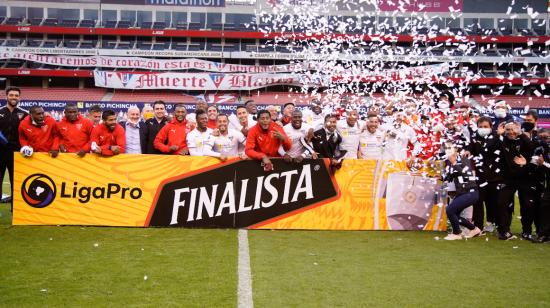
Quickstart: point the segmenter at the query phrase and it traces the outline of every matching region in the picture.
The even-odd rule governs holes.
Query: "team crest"
[[[223,80],[225,76],[222,74],[209,74],[210,77],[213,83],[215,84],[216,88],[220,88],[219,87]]]

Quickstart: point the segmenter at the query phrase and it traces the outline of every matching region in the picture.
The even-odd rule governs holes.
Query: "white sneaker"
[[[483,227],[483,232],[487,232],[490,233],[494,232],[495,228],[495,225],[491,222],[487,222],[484,228]]]
[[[477,236],[481,234],[481,230],[477,227],[473,228],[475,229],[469,231],[467,235],[466,234],[465,238],[472,238]]]
[[[454,240],[462,240],[462,235],[458,234],[455,234],[451,233],[447,235],[444,239],[445,240],[451,241]]]

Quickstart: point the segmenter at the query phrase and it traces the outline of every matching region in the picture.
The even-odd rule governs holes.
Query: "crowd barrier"
[[[343,166],[333,174],[326,159],[306,160],[300,163],[288,163],[281,159],[274,159],[274,170],[266,173],[258,161],[233,159],[222,163],[216,158],[161,155],[122,155],[106,158],[90,154],[82,158],[74,154],[60,154],[55,160],[44,153],[35,153],[30,159],[15,154],[15,164],[13,225],[80,225],[103,226],[278,229],[353,230],[425,230],[442,231],[446,229],[445,203],[446,196],[437,177],[432,177],[438,170],[438,166],[425,162],[411,171],[404,161],[344,160]]]

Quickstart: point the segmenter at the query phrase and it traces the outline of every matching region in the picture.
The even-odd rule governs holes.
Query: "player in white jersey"
[[[236,130],[240,132],[246,136],[250,128],[256,125],[256,121],[252,120],[253,116],[248,113],[246,107],[242,106],[238,106],[236,110],[236,115],[232,114],[228,117],[229,121],[229,128]]]
[[[284,126],[283,129],[292,142],[292,147],[285,153],[280,147],[280,153],[287,161],[294,160],[297,162],[301,162],[303,158],[308,158],[310,157],[316,159],[317,155],[313,149],[309,144],[307,140],[312,140],[314,130],[307,124],[303,123],[302,112],[298,110],[294,110],[291,115],[291,122]]]
[[[355,159],[358,158],[359,143],[359,139],[361,131],[361,127],[359,121],[359,116],[357,110],[351,110],[347,112],[347,116],[345,120],[342,120],[337,123],[337,132],[342,136],[342,141],[340,144],[340,150],[346,150],[347,152],[344,158],[351,158]]]
[[[204,149],[208,146],[204,146],[208,143],[210,136],[213,130],[207,127],[208,121],[208,117],[206,111],[202,109],[196,110],[196,115],[197,125],[195,129],[188,133],[186,139],[189,152],[191,156],[204,156]]]
[[[370,114],[367,119],[365,126],[363,128],[359,138],[360,142],[359,158],[366,159],[374,160],[378,160],[382,158],[384,137],[384,132],[379,129],[380,122],[379,117],[375,114]]]
[[[310,109],[303,112],[303,116],[304,122],[315,130],[321,129],[324,126],[325,112],[322,111],[321,102],[317,99],[312,100],[310,105]]]
[[[404,114],[401,112],[395,114],[395,118],[391,125],[387,124],[383,125],[383,131],[385,132],[384,149],[382,159],[387,160],[406,160],[408,157],[407,151],[409,142],[414,145],[413,155],[418,152],[421,147],[417,140],[416,134],[413,128],[403,122]]]
[[[208,143],[204,152],[206,155],[220,158],[221,161],[225,161],[229,157],[236,157],[247,158],[244,154],[244,146],[247,138],[241,133],[233,129],[228,129],[229,123],[228,116],[224,114],[219,114],[217,117],[217,133],[210,136]]]

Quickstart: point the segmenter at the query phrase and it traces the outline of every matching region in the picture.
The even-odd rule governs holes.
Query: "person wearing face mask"
[[[518,122],[505,123],[503,136],[498,150],[500,167],[498,172],[502,174],[504,180],[502,187],[498,195],[497,208],[497,220],[499,239],[506,240],[517,238],[510,231],[511,220],[514,207],[514,194],[518,192],[520,207],[522,230],[522,238],[528,240],[532,240],[532,225],[534,218],[534,195],[536,192],[536,185],[535,166],[528,161],[533,156],[534,150],[533,143],[522,133]]]
[[[446,209],[447,216],[451,223],[452,227],[452,232],[443,239],[446,240],[460,240],[464,236],[466,238],[472,238],[480,234],[481,230],[470,222],[469,220],[459,216],[465,209],[473,205],[479,199],[479,193],[477,187],[475,172],[472,166],[470,159],[466,156],[460,155],[457,149],[449,143],[446,143],[445,150],[446,163],[444,180],[448,183],[448,187],[452,186],[455,190],[449,189],[450,194],[453,196]],[[459,226],[463,226],[469,230],[463,236]]]
[[[533,241],[536,243],[550,243],[550,130],[543,128],[538,131],[538,137],[542,151],[536,151],[536,158],[533,162],[538,165],[539,171],[539,181],[541,181],[541,188],[542,194],[540,198],[540,205],[538,213],[539,223],[537,230],[538,237]]]
[[[500,142],[499,137],[492,129],[492,122],[490,118],[486,117],[480,117],[477,122],[477,129],[473,135],[468,150],[471,154],[475,167],[479,192],[479,200],[474,204],[473,211],[473,222],[475,226],[483,230],[483,232],[493,232],[495,228],[496,218],[495,212],[497,207],[497,203],[499,191],[504,180],[502,176],[502,172],[499,172],[499,150]],[[484,227],[484,217],[486,212],[487,223]]]
[[[521,126],[522,130],[526,136],[530,138],[532,140],[536,140],[537,136],[537,127],[538,115],[536,110],[527,110],[527,113],[521,117],[525,120],[524,121]]]
[[[493,128],[494,130],[498,130],[499,125],[503,124],[501,123],[506,123],[514,120],[513,116],[509,114],[509,107],[504,100],[498,100],[495,104],[493,110],[494,115],[495,117],[493,121]]]

